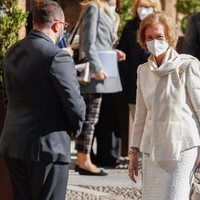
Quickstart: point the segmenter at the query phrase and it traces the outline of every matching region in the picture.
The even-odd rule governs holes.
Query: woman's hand
[[[131,149],[129,152],[129,157],[130,161],[129,159],[129,164],[128,168],[129,172],[128,174],[131,180],[136,183],[137,182],[135,176],[138,176],[138,164],[139,166],[138,161],[138,151],[136,150],[132,151]]]
[[[95,75],[94,79],[100,81],[104,80],[106,77],[105,73],[102,71],[98,71],[100,72],[96,72]]]
[[[116,49],[117,54],[117,58],[119,62],[125,60],[126,59],[126,55],[123,51]]]
[[[200,166],[200,147],[198,147],[198,154],[195,164],[195,166]]]
[[[198,154],[195,165],[198,166],[200,166],[200,153],[198,153]]]

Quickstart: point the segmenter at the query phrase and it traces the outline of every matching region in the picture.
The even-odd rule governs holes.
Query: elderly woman
[[[200,62],[195,58],[191,56],[178,54],[174,48],[177,42],[178,36],[178,30],[172,19],[165,12],[158,12],[150,15],[144,19],[141,23],[138,35],[138,40],[142,48],[148,49],[151,54],[147,62],[138,67],[137,93],[135,119],[134,124],[130,150],[129,176],[136,183],[135,175],[138,176],[138,153],[140,150],[143,154],[142,170],[143,174],[143,184],[142,188],[143,200],[188,200],[190,191],[189,178],[194,166],[199,165],[198,150],[200,143],[200,138],[199,134],[200,128],[200,71]]]

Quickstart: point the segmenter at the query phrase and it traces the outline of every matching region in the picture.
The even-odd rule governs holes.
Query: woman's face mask
[[[116,3],[115,4],[113,0],[105,0],[111,5],[117,4]]]
[[[116,5],[112,5],[114,6],[110,6],[110,9],[113,14],[116,10]]]
[[[157,57],[158,56],[162,54],[168,49],[169,45],[167,41],[168,41],[166,36],[165,29],[164,25],[160,23],[155,23],[157,24],[152,24],[152,25],[146,28],[145,33],[145,41],[147,49],[151,52],[150,53]]]
[[[158,56],[162,54],[168,49],[169,45],[165,40],[159,40],[156,39],[146,42],[147,48],[151,54],[152,54],[157,57]]]
[[[141,20],[142,20],[148,16],[149,14],[153,13],[153,7],[138,7],[137,10],[138,15],[140,19]]]

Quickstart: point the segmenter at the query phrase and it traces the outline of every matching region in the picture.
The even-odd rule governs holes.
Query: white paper
[[[118,75],[118,70],[117,55],[116,51],[98,51],[98,53],[100,60],[102,64],[102,69],[105,73],[107,77],[117,77]]]
[[[83,63],[75,65],[76,69],[76,70],[80,72],[80,76],[77,77],[80,82],[84,82],[86,83],[90,82],[91,76],[90,68],[89,63],[90,62],[87,62]]]

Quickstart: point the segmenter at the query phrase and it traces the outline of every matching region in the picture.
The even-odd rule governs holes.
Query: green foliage
[[[181,28],[183,32],[184,33],[186,29],[188,22],[189,17],[193,14],[200,11],[200,0],[177,0],[176,9],[177,7],[177,12],[183,14],[184,17],[183,18],[181,21]]]
[[[22,10],[18,8],[18,0],[0,0],[0,48],[0,88],[2,85],[2,64],[3,58],[5,54],[9,47],[13,45],[19,38],[19,31],[24,24],[27,16],[27,13]]]
[[[122,31],[127,20],[128,20],[132,18],[132,6],[134,1],[132,0],[125,0],[121,1],[122,3],[122,7],[120,15],[120,23],[119,32],[119,36],[121,35]]]

